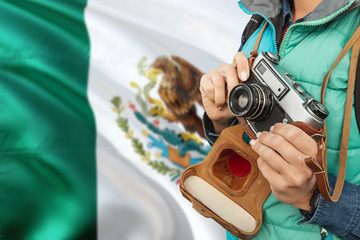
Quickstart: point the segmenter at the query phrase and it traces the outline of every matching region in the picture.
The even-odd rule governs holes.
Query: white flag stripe
[[[149,135],[154,135],[155,141],[164,142],[164,139],[150,131],[148,136],[144,132],[145,125],[133,111],[140,111],[139,93],[134,85],[143,86],[149,83],[149,79],[139,75],[138,62],[146,56],[149,64],[161,55],[175,55],[187,60],[203,72],[216,67],[223,61],[230,62],[240,43],[241,33],[248,19],[238,8],[236,1],[176,1],[154,0],[150,1],[140,0],[127,1],[89,0],[85,14],[86,23],[90,37],[91,53],[88,94],[90,103],[95,115],[97,132],[97,153],[98,235],[99,239],[205,239],[225,239],[225,230],[212,220],[204,218],[191,208],[191,203],[182,197],[178,185],[167,177],[159,174],[142,161],[141,157],[134,151],[132,141],[135,137],[148,149]],[[111,99],[115,96],[121,97],[124,108],[121,112],[126,118],[132,132],[127,140],[125,134],[116,123],[117,114],[112,111]],[[167,128],[179,133],[185,129],[180,124],[160,118],[159,129]],[[154,99],[159,99],[157,90],[153,89],[149,92]],[[200,155],[197,151],[189,151],[194,159]],[[151,156],[159,152],[152,148],[150,152]],[[174,166],[169,162],[167,166]]]

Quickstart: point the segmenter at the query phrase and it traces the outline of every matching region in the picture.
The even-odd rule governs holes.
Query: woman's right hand
[[[234,115],[230,111],[227,104],[228,95],[235,86],[248,79],[249,75],[249,66],[247,56],[242,52],[237,52],[234,57],[233,62],[230,64],[222,63],[218,69],[214,69],[201,77],[200,84],[200,91],[204,108],[208,116],[213,122],[215,133],[220,134],[223,129],[229,126],[234,118]]]

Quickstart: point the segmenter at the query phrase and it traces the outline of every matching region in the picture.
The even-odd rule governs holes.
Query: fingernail
[[[218,110],[221,111],[223,110],[223,107],[218,107]]]
[[[242,73],[241,71],[240,80],[245,81],[246,81],[248,77],[246,72],[244,70]]]
[[[271,126],[270,128],[270,132],[272,132],[274,128],[274,126]]]
[[[256,136],[258,139],[261,134],[261,132],[257,132],[259,133],[256,133]]]
[[[250,142],[250,145],[253,146],[256,142],[253,138]]]

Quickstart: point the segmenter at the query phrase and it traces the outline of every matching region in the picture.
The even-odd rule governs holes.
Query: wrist
[[[230,126],[234,120],[234,118],[232,118],[228,119],[219,121],[212,121],[214,129],[214,133],[219,134],[225,129],[225,128]]]
[[[320,199],[321,195],[319,190],[320,189],[316,188],[312,195],[310,200],[308,204],[309,204],[310,209],[300,209],[301,213],[306,217],[310,219],[311,218],[313,217],[318,206]]]

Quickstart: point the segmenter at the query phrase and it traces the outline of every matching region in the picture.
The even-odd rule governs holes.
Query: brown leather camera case
[[[270,186],[259,170],[256,161],[258,156],[247,143],[243,140],[244,129],[242,125],[237,125],[224,129],[223,131],[205,159],[202,163],[191,166],[184,171],[181,177],[180,189],[184,197],[191,201],[194,209],[204,216],[212,218],[235,236],[239,238],[248,239],[255,237],[262,223],[262,208],[263,204],[270,192]],[[230,157],[235,154],[250,162],[251,168],[246,176],[240,177],[233,175],[230,171],[227,164]]]
[[[240,124],[224,129],[207,156],[202,163],[188,167],[182,174],[180,184],[180,189],[183,196],[192,202],[194,209],[204,216],[213,219],[235,236],[244,239],[251,239],[255,237],[262,224],[262,206],[270,192],[270,185],[258,169],[257,162],[258,154],[252,150],[251,146],[244,141],[243,136],[245,132],[252,139],[256,138],[254,133],[243,118],[238,117]],[[230,170],[228,166],[228,160],[235,154],[252,166],[246,176],[239,177],[234,175]],[[298,122],[289,123],[300,128],[307,134],[316,138],[321,133],[321,129],[315,129],[304,123]]]

